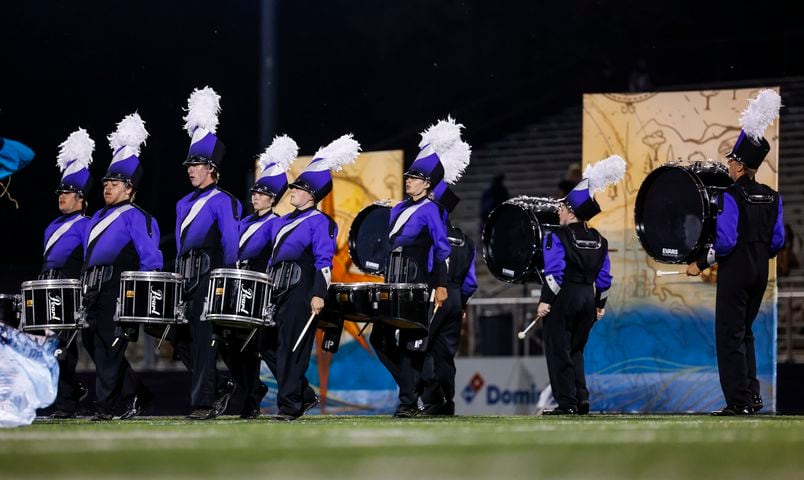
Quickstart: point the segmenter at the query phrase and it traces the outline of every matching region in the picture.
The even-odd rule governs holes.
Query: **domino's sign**
[[[456,414],[498,414],[503,415],[536,413],[540,395],[549,382],[544,357],[497,357],[493,358],[456,358]]]

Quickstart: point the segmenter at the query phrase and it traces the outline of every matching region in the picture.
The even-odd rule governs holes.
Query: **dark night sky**
[[[278,69],[277,131],[293,136],[307,155],[343,133],[353,132],[366,149],[405,148],[408,158],[414,154],[419,131],[450,112],[467,126],[467,139],[476,147],[504,131],[534,120],[553,109],[579,103],[582,91],[626,91],[628,74],[640,58],[645,60],[654,86],[659,89],[681,84],[804,75],[804,32],[790,9],[766,1],[751,10],[684,0],[672,2],[623,1],[485,1],[296,0],[281,2],[278,13]],[[112,155],[104,138],[124,115],[138,110],[152,134],[141,155],[146,175],[136,201],[155,215],[163,232],[165,256],[171,259],[175,201],[191,189],[181,166],[190,140],[182,129],[182,109],[192,88],[210,85],[223,97],[220,136],[228,147],[221,185],[244,199],[252,158],[267,145],[259,145],[259,7],[257,1],[167,1],[141,0],[136,2],[35,0],[4,7],[0,15],[0,135],[22,141],[37,151],[35,162],[12,178],[11,191],[22,207],[17,211],[0,198],[0,292],[30,278],[39,265],[43,229],[58,213],[53,192],[60,176],[54,164],[59,142],[80,125],[97,141],[92,172],[101,177]],[[102,203],[98,187],[90,196],[91,212]]]

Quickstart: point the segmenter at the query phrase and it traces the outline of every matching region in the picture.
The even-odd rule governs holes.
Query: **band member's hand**
[[[320,297],[314,296],[311,300],[311,312],[316,315],[317,315],[321,312],[323,308],[325,303],[324,299]]]
[[[546,303],[540,302],[537,308],[537,317],[541,317],[542,318],[546,317],[549,313],[551,309],[551,305]]]
[[[701,274],[701,270],[698,268],[697,264],[693,262],[689,264],[686,270],[687,277],[688,276],[697,276]]]
[[[448,293],[446,287],[437,287],[435,290],[435,295],[434,302],[437,307],[442,307],[444,302],[448,299]]]
[[[600,320],[605,314],[605,308],[597,308],[597,319]]]

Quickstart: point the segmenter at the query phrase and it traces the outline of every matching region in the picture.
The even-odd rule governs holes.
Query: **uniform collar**
[[[302,210],[298,209],[294,210],[290,215],[289,218],[296,218],[312,210],[316,209],[315,205],[312,206]]]
[[[196,199],[204,193],[208,192],[216,188],[218,183],[214,182],[213,183],[203,188],[196,188],[193,193],[190,199],[190,200],[194,200]]]
[[[81,210],[77,210],[77,211],[65,214],[64,214],[59,218],[59,222],[64,222],[78,215],[81,215]]]
[[[109,210],[116,209],[124,205],[132,204],[130,200],[125,200],[114,204],[105,206],[101,211],[101,216],[104,216]]]

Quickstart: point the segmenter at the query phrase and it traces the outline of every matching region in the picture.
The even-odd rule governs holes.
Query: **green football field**
[[[804,417],[765,416],[725,419],[703,416],[594,416],[567,418],[532,416],[504,417],[468,417],[398,420],[387,417],[359,417],[311,416],[292,423],[224,418],[198,424],[175,418],[145,418],[122,422],[94,423],[84,420],[38,422],[28,427],[0,430],[0,478],[247,478],[452,478],[593,478],[600,479],[645,478],[655,479],[696,478],[804,479]]]

